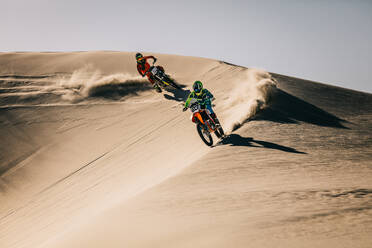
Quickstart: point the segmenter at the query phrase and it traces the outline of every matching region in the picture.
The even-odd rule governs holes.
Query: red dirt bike
[[[223,138],[225,137],[223,129],[220,125],[216,124],[215,122],[206,109],[202,108],[202,107],[201,103],[195,100],[192,104],[191,102],[190,109],[193,114],[192,119],[192,121],[197,124],[196,125],[197,131],[200,137],[206,145],[211,146],[213,145],[213,139],[211,134],[214,132],[218,139],[219,138]]]
[[[168,86],[171,86],[177,89],[181,89],[181,87],[174,82],[167,74],[165,74],[164,68],[160,66],[155,66],[154,63],[153,64],[146,73],[150,73],[152,78],[155,80],[156,84],[157,84],[162,88],[164,88]]]

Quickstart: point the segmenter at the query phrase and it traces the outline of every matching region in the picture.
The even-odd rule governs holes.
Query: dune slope
[[[158,61],[177,82],[185,86],[182,91],[168,91],[157,95],[143,79],[137,77],[132,53],[106,52],[77,53],[6,53],[0,55],[0,121],[1,125],[0,162],[0,244],[4,247],[243,247],[249,245],[255,247],[325,247],[342,244],[346,247],[367,247],[372,241],[368,234],[372,232],[372,141],[372,95],[247,68],[211,60],[157,54]],[[211,149],[202,143],[189,119],[190,113],[181,113],[182,105],[192,81],[200,79],[217,97],[215,109],[226,130],[234,132],[226,139]]]

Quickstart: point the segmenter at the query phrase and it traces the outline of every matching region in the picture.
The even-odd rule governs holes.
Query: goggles
[[[196,89],[194,90],[197,96],[201,95],[201,93],[202,93],[200,89]]]

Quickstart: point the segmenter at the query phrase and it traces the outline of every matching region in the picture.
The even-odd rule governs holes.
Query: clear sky
[[[0,31],[0,51],[75,51],[98,50],[141,51],[194,56],[217,59],[244,66],[261,68],[278,73],[364,91],[372,92],[372,0],[361,1],[357,0],[267,0],[260,1],[238,0],[186,0],[182,1],[174,0],[133,1],[115,0],[0,0]]]

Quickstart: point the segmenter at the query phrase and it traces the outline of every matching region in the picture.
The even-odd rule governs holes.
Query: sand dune
[[[75,53],[0,53],[0,247],[326,247],[369,247],[371,243],[372,223],[372,95],[253,69],[249,69],[218,61],[198,58],[156,54],[158,61],[177,82],[184,86],[183,90],[170,90],[160,94],[155,93],[146,81],[138,76],[135,68],[134,53],[110,52],[79,52]],[[193,82],[199,78],[216,96],[215,109],[230,136],[211,149],[203,144],[189,118],[190,113],[182,113],[182,105]]]

